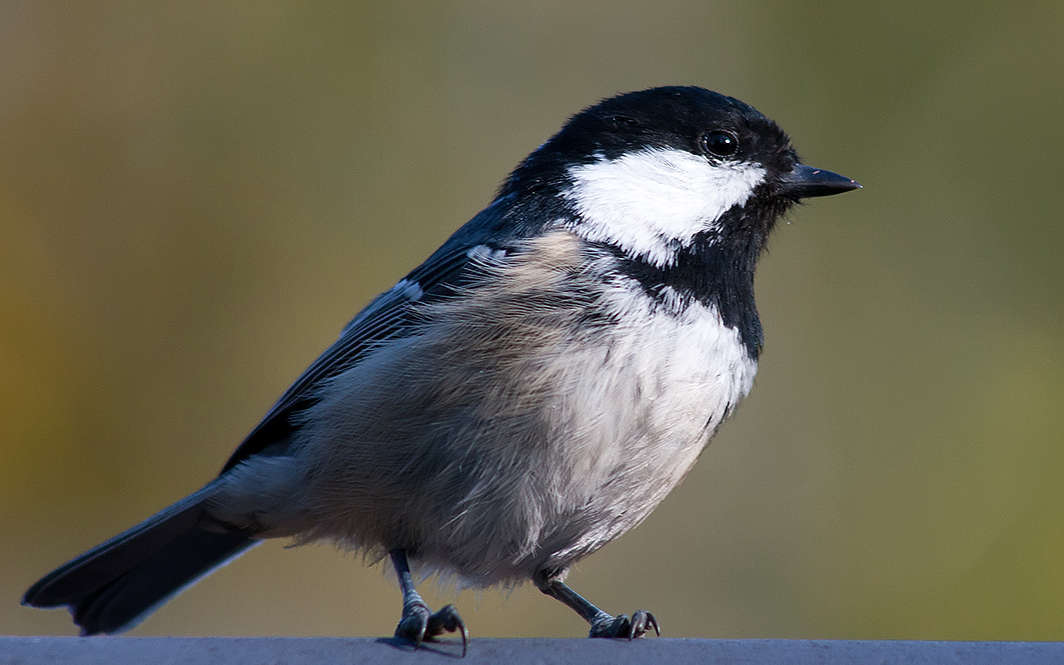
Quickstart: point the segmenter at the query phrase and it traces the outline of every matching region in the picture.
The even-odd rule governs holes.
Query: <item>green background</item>
[[[1064,3],[1046,3],[658,2],[142,3],[2,3],[0,11],[0,472],[0,632],[71,634],[68,615],[18,607],[20,593],[42,573],[203,484],[278,395],[363,304],[415,265],[486,202],[508,170],[580,108],[619,91],[673,83],[701,84],[751,102],[787,129],[807,162],[859,179],[864,191],[805,204],[778,228],[758,275],[758,296],[768,340],[756,388],[683,483],[643,526],[577,566],[570,579],[576,588],[613,612],[653,609],[670,636],[997,639],[1064,639],[1064,558],[1061,402],[1064,394],[1060,185],[1064,131]],[[272,541],[169,603],[132,634],[388,635],[401,607],[392,581],[354,555],[314,546],[291,549]],[[431,604],[456,600],[474,635],[583,635],[587,629],[574,614],[534,590],[461,592],[425,584]]]

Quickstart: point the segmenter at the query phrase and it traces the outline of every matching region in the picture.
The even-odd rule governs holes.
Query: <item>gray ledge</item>
[[[656,662],[683,665],[690,663],[796,664],[885,663],[991,665],[1064,663],[1064,642],[966,642],[786,640],[642,639],[630,643],[624,640],[479,638],[471,641],[465,664],[487,663],[508,665],[568,663],[615,665]],[[461,656],[461,644],[453,640],[431,643],[416,651],[387,639],[363,638],[244,638],[0,637],[0,665],[68,664],[73,665],[225,665],[356,663],[364,664],[449,662]]]

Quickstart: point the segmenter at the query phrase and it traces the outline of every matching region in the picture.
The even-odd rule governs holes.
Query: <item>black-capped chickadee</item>
[[[447,572],[476,587],[532,580],[541,591],[567,604],[589,623],[591,637],[638,637],[658,623],[648,611],[613,616],[581,597],[563,582],[571,565],[640,523],[685,476],[711,437],[751,388],[763,339],[754,299],[754,268],[777,218],[801,198],[841,193],[860,187],[852,179],[801,164],[788,138],[776,124],[740,100],[695,87],[662,87],[612,97],[579,113],[511,172],[493,201],[424,262],[359,313],[330,347],[291,385],[208,485],[44,577],[25,593],[24,603],[40,607],[68,606],[84,635],[128,629],[173,594],[266,538],[289,537],[301,542],[326,540],[392,559],[402,591],[403,609],[396,635],[418,643],[447,631],[467,631],[452,605],[433,613],[414,589],[408,558],[427,571]]]

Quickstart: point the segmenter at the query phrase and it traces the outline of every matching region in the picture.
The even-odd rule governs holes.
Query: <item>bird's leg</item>
[[[558,578],[545,575],[536,575],[535,583],[542,592],[560,601],[572,609],[587,621],[590,626],[589,637],[626,637],[630,639],[642,637],[652,627],[656,634],[660,636],[659,626],[653,614],[644,610],[634,611],[630,619],[625,614],[613,616],[599,608],[577,593]]]
[[[462,639],[463,657],[467,654],[468,632],[464,623],[454,606],[450,604],[433,613],[416,590],[412,578],[405,550],[397,549],[390,551],[390,556],[396,571],[403,596],[402,616],[395,632],[396,637],[412,641],[416,648],[425,640],[431,640],[444,632],[460,631]]]

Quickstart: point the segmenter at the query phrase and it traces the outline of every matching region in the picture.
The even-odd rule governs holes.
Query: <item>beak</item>
[[[862,186],[854,180],[830,171],[819,169],[802,164],[798,164],[781,179],[781,189],[782,193],[795,199],[832,195],[862,188]]]

